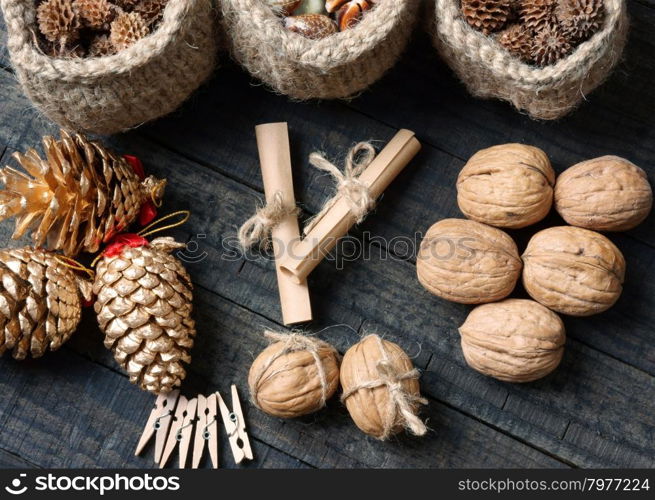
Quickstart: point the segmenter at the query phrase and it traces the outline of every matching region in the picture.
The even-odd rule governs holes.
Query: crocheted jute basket
[[[528,65],[513,57],[495,41],[470,27],[461,16],[459,0],[434,0],[435,4],[431,29],[434,44],[440,53],[473,95],[486,98],[490,97],[508,100],[517,108],[538,119],[556,119],[565,115],[577,106],[587,94],[603,82],[620,58],[627,37],[628,25],[625,0],[604,0],[606,14],[604,26],[589,40],[578,46],[572,54],[553,65],[541,68]]]
[[[223,25],[233,57],[253,75],[269,85],[275,91],[299,99],[321,98],[325,99],[350,97],[364,90],[382,76],[385,71],[392,67],[406,46],[415,21],[420,0],[380,0],[373,9],[365,14],[361,22],[351,28],[319,40],[312,40],[284,29],[281,21],[262,0],[222,0]]]
[[[53,58],[44,55],[35,44],[35,2],[31,0],[0,0],[8,31],[8,47],[17,76],[26,94],[45,115],[62,126],[73,130],[103,134],[110,134],[136,126],[169,113],[179,106],[212,72],[216,56],[215,16],[210,0],[170,0],[164,12],[164,17],[156,31],[115,55],[102,57],[73,59]]]

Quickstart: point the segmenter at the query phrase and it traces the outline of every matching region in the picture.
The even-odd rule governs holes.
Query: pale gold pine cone
[[[115,359],[127,372],[131,381],[145,390],[155,393],[166,393],[179,386],[186,375],[184,364],[191,361],[189,352],[193,345],[195,334],[195,326],[192,317],[192,285],[189,277],[181,262],[171,255],[172,250],[185,246],[169,238],[157,238],[145,246],[133,248],[127,246],[116,256],[102,258],[97,265],[93,291],[96,295],[95,310],[101,330],[105,333],[105,346],[113,351]]]
[[[0,354],[10,351],[15,359],[24,359],[29,356],[37,358],[43,355],[49,350],[53,351],[59,349],[75,331],[81,318],[82,298],[89,300],[91,296],[91,284],[79,276],[55,254],[42,250],[26,247],[22,248],[0,250]]]

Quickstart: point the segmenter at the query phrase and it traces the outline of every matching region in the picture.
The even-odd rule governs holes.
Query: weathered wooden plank
[[[25,459],[21,457],[11,453],[5,450],[0,450],[0,468],[5,469],[30,469],[35,468],[35,465]]]
[[[570,400],[553,418],[554,423],[540,424],[517,422],[501,409],[507,395],[515,393],[522,397],[519,389],[482,378],[464,366],[456,341],[456,327],[462,320],[467,308],[441,302],[418,289],[413,276],[413,264],[406,262],[374,260],[370,262],[350,264],[347,272],[335,273],[327,262],[320,267],[313,282],[320,317],[327,323],[346,322],[357,328],[363,318],[372,318],[393,332],[415,342],[421,342],[426,352],[433,353],[433,366],[438,359],[451,360],[444,372],[432,368],[426,376],[428,394],[489,421],[529,441],[541,432],[540,439],[549,446],[556,446],[570,418],[584,419],[598,412],[598,402],[591,397],[583,402]],[[210,255],[200,263],[188,265],[196,282],[269,317],[277,317],[277,301],[273,274],[265,271],[271,268],[270,263],[248,262],[235,278],[235,263],[220,259],[221,238],[234,232],[233,221],[244,217],[244,206],[255,193],[243,186],[206,169],[197,168],[192,177],[187,174],[194,167],[183,159],[162,151],[151,149],[133,134],[117,140],[131,151],[138,154],[159,173],[165,173],[174,187],[166,201],[171,210],[193,205],[197,199],[218,200],[218,215],[208,210],[193,217],[188,232],[196,228],[209,236],[202,246]],[[630,399],[638,396],[621,393],[616,399],[617,408],[636,407],[634,418],[647,431],[652,424],[650,416],[638,412],[644,401]],[[603,459],[588,454],[587,450],[569,447],[562,450],[564,459],[583,464],[594,463]],[[620,385],[628,368],[614,360],[610,360],[615,385]],[[605,383],[592,379],[574,378],[568,390],[575,391],[585,384],[601,387]],[[634,376],[646,389],[642,394],[650,393],[647,385],[652,379],[638,372]],[[558,393],[550,386],[543,396],[547,404]],[[621,438],[617,446],[631,449],[633,443]],[[376,309],[375,303],[394,304],[393,308]],[[630,465],[643,464],[647,459],[639,455]],[[460,392],[469,392],[468,403],[460,401]],[[440,392],[444,386],[455,387],[455,391]],[[349,344],[357,337],[354,333],[350,335]],[[626,429],[617,429],[617,438]],[[477,409],[486,406],[487,414]],[[432,333],[436,330],[442,332],[438,337]],[[432,373],[436,373],[434,382],[430,382]],[[424,312],[434,310],[434,317]],[[376,303],[370,300],[377,294]]]

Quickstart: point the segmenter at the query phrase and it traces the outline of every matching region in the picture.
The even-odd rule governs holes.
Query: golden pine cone
[[[73,9],[72,0],[46,0],[37,7],[37,21],[39,29],[43,36],[49,41],[58,43],[62,47],[78,38],[80,26],[80,22]]]
[[[532,62],[532,34],[523,25],[517,24],[513,24],[499,33],[497,39],[500,45],[501,45],[513,55],[525,62]]]
[[[169,0],[142,0],[134,9],[134,12],[139,14],[148,26],[151,26],[158,22],[163,16],[164,10]]]
[[[194,346],[195,326],[192,317],[192,285],[189,277],[181,262],[170,254],[173,250],[185,246],[169,238],[156,238],[148,244],[138,247],[125,246],[115,256],[104,256],[97,265],[93,291],[96,295],[95,310],[101,330],[105,333],[105,346],[113,351],[115,359],[127,372],[131,381],[143,389],[156,393],[166,393],[179,386],[186,375],[184,364],[190,362],[189,350]]]
[[[532,55],[535,63],[540,66],[547,66],[553,64],[562,58],[568,55],[572,50],[572,46],[569,39],[565,35],[560,27],[556,25],[551,25],[540,30],[535,34],[533,42]]]
[[[29,355],[34,358],[40,357],[48,350],[56,350],[71,337],[78,325],[81,317],[82,298],[88,300],[91,296],[91,283],[78,276],[52,252],[26,247],[22,248],[0,250],[0,355],[10,350],[15,359],[24,359]]]
[[[556,9],[555,14],[565,34],[576,44],[578,44],[588,39],[601,28],[604,21],[604,5],[602,0],[561,0]]]
[[[554,14],[557,3],[557,0],[521,0],[518,9],[520,22],[529,30],[537,31],[556,23],[555,14]]]
[[[510,0],[462,0],[461,7],[463,15],[469,25],[487,35],[503,28],[507,23],[510,13]]]
[[[128,13],[120,13],[110,25],[110,40],[117,51],[125,49],[149,34],[149,30],[147,24],[139,14],[135,12]]]
[[[73,8],[79,18],[86,27],[98,30],[107,30],[108,24],[112,19],[114,15],[114,8],[108,0],[74,0],[73,4]]]
[[[98,35],[93,38],[90,43],[88,51],[88,57],[101,57],[111,55],[115,53],[114,47],[107,35]]]
[[[158,200],[162,196],[165,182],[152,177],[141,180],[132,167],[121,157],[115,155],[98,143],[89,141],[81,135],[72,136],[62,130],[60,141],[48,136],[43,138],[45,158],[41,158],[34,149],[30,149],[24,154],[14,153],[13,157],[25,172],[7,166],[0,170],[0,180],[6,187],[0,191],[0,221],[15,215],[17,219],[13,238],[18,239],[31,230],[35,247],[45,245],[52,250],[62,250],[67,256],[73,256],[82,251],[94,253],[99,249],[101,243],[128,226],[138,217],[142,205],[149,200]]]

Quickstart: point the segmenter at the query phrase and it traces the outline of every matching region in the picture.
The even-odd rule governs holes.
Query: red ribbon
[[[148,200],[143,203],[140,209],[139,218],[139,223],[141,226],[145,226],[154,220],[157,214],[157,208],[151,200]],[[143,164],[138,157],[131,155],[123,155],[123,157],[132,168],[136,175],[142,180],[146,178]]]
[[[106,247],[102,255],[106,257],[113,257],[119,255],[125,247],[135,248],[144,246],[148,244],[148,240],[138,234],[130,233],[123,233],[115,236]]]

